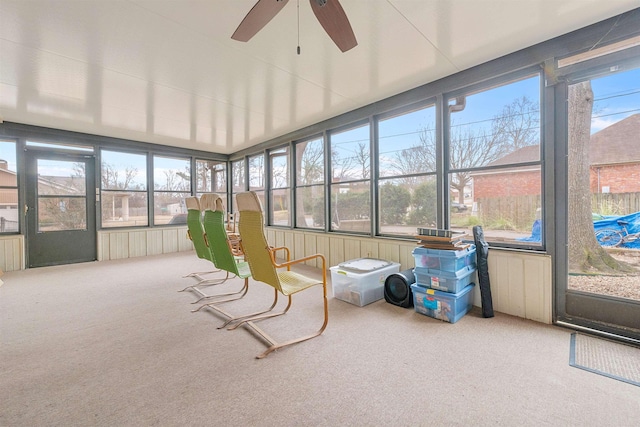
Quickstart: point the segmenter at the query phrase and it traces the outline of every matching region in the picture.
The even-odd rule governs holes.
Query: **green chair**
[[[203,224],[202,223],[202,214],[201,205],[197,197],[188,197],[184,199],[187,210],[187,238],[192,241],[196,254],[198,258],[210,261],[215,267],[215,261],[212,253],[205,240]],[[228,271],[225,278],[218,278],[206,279],[201,276],[216,273],[222,271],[219,267],[216,270],[192,273],[184,277],[195,277],[198,281],[196,284],[188,286],[178,292],[184,292],[190,289],[201,296],[194,304],[205,298],[225,296],[229,294],[215,295],[206,295],[199,287],[218,285],[224,283],[229,277]]]
[[[229,329],[234,329],[241,325],[247,325],[271,346],[256,358],[264,358],[274,350],[310,339],[321,335],[328,323],[328,312],[326,266],[324,255],[317,254],[291,261],[289,259],[289,252],[287,248],[273,248],[268,245],[263,229],[264,219],[260,201],[255,192],[251,191],[237,194],[236,199],[239,212],[239,232],[241,240],[241,245],[245,258],[249,265],[254,280],[266,283],[274,288],[276,295],[280,293],[288,297],[288,304],[282,312],[243,318]],[[292,300],[291,295],[317,285],[322,285],[323,289],[324,320],[319,330],[311,334],[279,343],[275,341],[262,330],[255,325],[255,321],[278,315],[285,314],[291,306]],[[303,263],[313,259],[320,259],[322,266],[322,280],[317,280],[289,270],[292,265]],[[280,250],[285,250],[287,261],[280,264],[276,262],[276,253]]]

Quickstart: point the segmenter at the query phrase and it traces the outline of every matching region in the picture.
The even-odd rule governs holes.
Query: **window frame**
[[[292,216],[293,210],[292,206],[291,183],[291,165],[292,161],[291,154],[292,148],[288,143],[287,145],[276,147],[267,151],[266,156],[267,161],[266,170],[268,174],[266,185],[266,194],[268,193],[268,215],[267,223],[272,226],[290,228],[292,227]],[[275,208],[274,193],[277,189],[283,192],[288,202],[287,215],[287,220],[286,224],[277,224],[275,218]],[[274,174],[276,169],[274,166],[274,160],[277,158],[286,158],[284,186],[275,186],[276,180]]]
[[[544,70],[540,67],[528,67],[496,77],[472,84],[448,93],[443,94],[443,111],[443,166],[442,175],[443,183],[442,187],[443,195],[443,219],[438,226],[442,228],[451,228],[451,219],[450,215],[452,202],[450,195],[451,173],[466,172],[472,173],[540,166],[540,206],[539,211],[542,219],[546,210],[545,201],[545,147],[548,143],[547,140],[545,116],[545,85]],[[451,114],[448,107],[456,98],[465,97],[503,87],[534,77],[538,78],[538,84],[539,152],[538,160],[496,165],[488,165],[463,168],[454,168],[450,166],[450,139]],[[486,241],[493,247],[542,251],[546,250],[546,234],[543,226],[540,244],[534,244],[523,241],[519,243],[512,241],[500,241],[491,239],[484,228]]]
[[[327,190],[329,186],[327,184],[328,158],[327,151],[328,139],[324,133],[310,136],[293,142],[291,167],[293,171],[293,200],[291,205],[293,209],[293,216],[294,220],[292,226],[293,228],[318,231],[328,231],[327,210]],[[302,145],[312,143],[317,141],[320,143],[322,151],[321,155],[322,177],[322,181],[309,184],[304,184],[300,182],[299,175],[299,170],[298,153]],[[318,227],[308,226],[305,222],[304,227],[298,223],[298,201],[302,198],[299,190],[303,191],[307,189],[313,190],[319,188],[322,195],[322,225]],[[301,162],[305,152],[303,152],[299,158]]]
[[[16,231],[3,231],[0,226],[0,235],[11,235],[20,234],[22,231],[22,224],[21,222],[24,215],[21,215],[20,190],[21,189],[20,182],[20,169],[18,157],[18,143],[17,139],[0,137],[0,144],[13,144],[13,158],[11,159],[15,164],[15,171],[12,171],[9,167],[10,162],[4,159],[7,163],[6,172],[15,173],[15,185],[0,185],[0,192],[4,192],[6,190],[15,192],[16,204],[15,208],[16,214]],[[5,220],[1,222],[6,223],[7,220],[2,217]]]

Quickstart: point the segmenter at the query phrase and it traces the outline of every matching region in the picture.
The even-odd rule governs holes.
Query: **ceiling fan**
[[[343,9],[338,0],[310,0],[311,7],[316,17],[329,36],[343,53],[358,45],[349,21]],[[263,28],[272,18],[276,16],[289,0],[258,0],[257,2],[244,18],[231,37],[232,39],[245,42],[249,40]]]

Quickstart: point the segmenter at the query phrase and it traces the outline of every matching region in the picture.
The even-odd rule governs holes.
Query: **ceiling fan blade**
[[[289,0],[258,0],[258,1],[243,19],[231,37],[232,39],[245,42],[249,40],[277,15],[283,7],[287,4]]]
[[[346,52],[354,47],[358,44],[350,23],[343,9],[338,0],[310,0],[311,7],[318,20],[327,33],[342,52]]]

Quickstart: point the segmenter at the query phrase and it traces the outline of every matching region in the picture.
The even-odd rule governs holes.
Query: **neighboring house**
[[[640,114],[635,114],[602,130],[591,137],[590,152],[591,168],[590,185],[592,193],[629,193],[640,192]]]
[[[17,176],[15,172],[9,170],[7,162],[3,160],[0,160],[0,232],[7,232],[18,231],[18,193],[16,188],[3,188],[6,187],[17,187]]]
[[[541,177],[540,168],[536,166],[519,166],[505,169],[484,171],[471,174],[473,185],[473,194],[474,200],[511,196],[540,195],[541,189]],[[540,152],[539,145],[524,147],[497,160],[487,166],[498,166],[502,165],[527,162],[539,160]]]
[[[640,192],[640,114],[635,114],[608,127],[596,133],[591,136],[589,157],[591,162],[590,183],[592,193],[631,193]],[[510,196],[540,195],[541,187],[541,173],[537,167],[515,167],[493,171],[487,171],[472,174],[474,193],[474,200]],[[539,159],[539,145],[524,147],[488,165],[492,166],[535,161]]]

